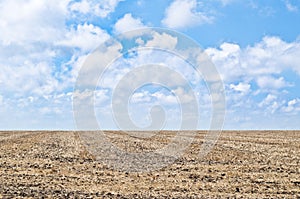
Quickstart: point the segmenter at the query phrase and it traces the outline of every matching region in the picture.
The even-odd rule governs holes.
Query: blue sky
[[[76,129],[72,107],[73,91],[78,73],[88,55],[103,42],[121,33],[143,27],[161,27],[181,32],[197,42],[212,60],[224,82],[226,98],[226,115],[224,129],[300,129],[300,0],[294,0],[213,0],[209,1],[183,0],[83,0],[79,1],[65,0],[42,1],[36,0],[2,0],[0,4],[0,129]],[[153,101],[166,105],[168,122],[167,128],[178,129],[178,119],[174,115],[179,113],[174,96],[165,89],[148,88],[139,88],[133,95],[130,107],[135,121],[138,125],[148,126],[147,111]],[[112,117],[106,114],[111,113],[109,103],[111,87],[101,87],[96,93],[96,113],[98,121],[102,123],[104,128],[111,129],[116,128]],[[199,110],[202,116],[199,128],[206,128],[210,117],[205,88],[195,82],[195,86],[203,92]],[[117,63],[107,73],[106,84],[115,80],[130,68],[130,61],[128,66]],[[159,56],[153,54],[152,59],[159,60]],[[177,70],[185,72],[183,66]]]

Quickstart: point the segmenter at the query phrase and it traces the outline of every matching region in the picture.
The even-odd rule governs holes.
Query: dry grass
[[[77,132],[0,132],[0,198],[20,197],[35,198],[47,197],[66,198],[155,198],[227,198],[300,198],[300,132],[296,131],[230,131],[222,133],[213,151],[204,159],[199,159],[197,154],[203,140],[204,132],[200,132],[192,145],[183,157],[179,158],[174,164],[157,171],[145,173],[132,173],[116,171],[96,161],[95,156],[89,153],[83,145]],[[173,136],[173,132],[164,132],[150,139],[135,139],[118,132],[105,132],[112,142],[125,150],[137,152],[144,151],[150,151],[165,145],[169,138]]]

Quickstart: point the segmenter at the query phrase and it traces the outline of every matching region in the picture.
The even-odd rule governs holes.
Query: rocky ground
[[[160,170],[148,172],[135,172],[117,171],[98,161],[83,144],[78,132],[0,132],[0,198],[118,198],[300,198],[300,131],[228,131],[222,133],[213,150],[204,158],[199,158],[198,154],[205,132],[200,132],[185,154],[174,163]],[[175,132],[165,132],[158,136],[147,139],[131,138],[118,132],[106,132],[112,143],[125,150],[138,152],[146,150],[150,151],[166,144]]]

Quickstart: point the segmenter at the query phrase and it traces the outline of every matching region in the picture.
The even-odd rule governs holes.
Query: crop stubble
[[[79,132],[70,132],[52,131],[50,132],[0,132],[0,198],[19,197],[52,197],[76,198],[80,197],[99,198],[208,198],[240,197],[247,198],[300,198],[300,131],[226,131],[222,133],[213,150],[203,159],[199,158],[198,153],[206,131],[199,131],[197,136],[187,152],[173,164],[158,171],[135,173],[116,171],[96,161],[94,156],[87,151],[80,139]],[[106,134],[112,143],[125,150],[132,152],[151,151],[163,147],[176,132],[165,131],[154,137],[147,139],[133,138],[121,132],[107,131]]]

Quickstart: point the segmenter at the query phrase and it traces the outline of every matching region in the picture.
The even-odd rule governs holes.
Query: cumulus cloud
[[[210,48],[206,49],[205,51],[212,59],[212,60],[220,72],[221,76],[222,76],[223,80],[235,79],[239,79],[239,75],[243,74],[243,69],[240,64],[241,52],[239,45],[235,44],[227,43],[223,43],[220,47],[220,49]]]
[[[82,13],[85,14],[89,13],[91,8],[90,1],[84,0],[82,1],[76,2],[72,4],[71,3],[70,10],[73,11],[77,11]]]
[[[85,52],[90,51],[94,49],[103,42],[109,39],[110,37],[105,31],[98,27],[93,25],[94,24],[88,24],[86,23],[82,25],[80,23],[75,29],[74,27],[68,32],[66,32],[64,40],[57,42],[58,45],[73,47],[79,48]]]
[[[7,106],[1,108],[1,114],[11,116],[6,122],[1,120],[1,126],[6,127],[10,125],[15,126],[11,121],[15,121],[17,117],[32,118],[38,118],[32,124],[29,118],[27,124],[23,124],[33,127],[37,123],[45,126],[38,126],[44,128],[55,128],[55,120],[48,122],[43,121],[45,115],[55,116],[63,121],[68,117],[72,121],[72,112],[70,96],[62,97],[55,97],[58,93],[66,95],[72,89],[80,68],[85,60],[87,53],[95,48],[103,41],[110,37],[103,29],[89,23],[78,24],[68,21],[75,12],[82,13],[86,13],[93,10],[95,15],[102,17],[106,16],[111,13],[120,1],[115,0],[109,1],[94,2],[90,1],[71,2],[70,0],[52,1],[20,0],[0,1],[0,28],[1,32],[0,43],[0,93]],[[69,121],[68,124],[60,124],[60,128],[63,129],[63,125],[68,125],[68,128],[73,128]],[[60,117],[58,114],[65,113]]]
[[[212,17],[207,16],[205,13],[199,12],[197,10],[197,1],[195,0],[174,0],[171,4],[166,10],[164,19],[162,20],[162,24],[170,28],[174,28],[178,29],[193,26],[212,22]]]
[[[131,97],[131,101],[134,103],[141,103],[150,102],[151,100],[150,94],[149,91],[145,91],[141,92],[137,92],[133,93],[133,95]]]
[[[267,97],[264,98],[263,101],[262,100],[259,104],[259,107],[263,107],[270,104],[276,100],[277,98],[278,97],[272,94],[268,94]]]
[[[236,85],[234,84],[230,84],[230,88],[236,91],[243,93],[248,93],[250,89],[251,85],[247,83],[240,82]]]
[[[158,101],[162,101],[165,104],[169,105],[177,103],[177,98],[173,95],[163,94],[165,93],[159,92],[155,92],[157,93],[153,93],[152,96],[156,98]]]
[[[223,79],[228,82],[233,82],[242,79],[254,80],[260,76],[263,77],[258,80],[261,86],[267,85],[264,82],[271,79],[264,76],[271,76],[280,74],[282,71],[290,69],[296,71],[300,76],[300,68],[298,67],[300,64],[300,42],[298,41],[288,43],[282,40],[278,37],[267,36],[261,41],[252,46],[248,46],[242,49],[237,44],[227,43],[222,44],[219,49],[215,48],[209,48],[204,51],[210,56],[217,67]],[[276,87],[288,86],[281,77],[276,82]]]
[[[282,108],[283,111],[288,113],[299,112],[300,110],[300,99],[296,98],[298,99],[295,99],[288,101],[287,105],[283,107]]]
[[[57,69],[53,62],[54,59],[61,50],[52,45],[58,40],[62,39],[66,30],[65,23],[68,13],[67,7],[69,0],[55,1],[37,1],[33,0],[25,1],[13,1],[0,1],[0,28],[1,32],[0,43],[0,78],[1,86],[0,90],[5,94],[13,92],[20,94],[32,93],[39,94],[52,92],[63,89],[64,85],[58,86],[59,80],[54,76],[60,72],[55,70]]]
[[[70,6],[70,10],[72,11],[76,11],[85,14],[90,13],[92,14],[100,17],[103,18],[107,17],[110,13],[114,12],[114,11],[117,6],[122,0],[103,0],[99,1],[93,0],[82,0],[71,4]]]
[[[0,1],[0,107],[0,118],[10,115],[9,119],[0,121],[0,126],[5,126],[11,121],[15,121],[19,118],[38,118],[29,121],[30,125],[45,124],[43,128],[56,126],[54,119],[51,124],[40,123],[47,116],[58,118],[58,123],[68,117],[71,125],[72,111],[71,104],[73,86],[80,69],[87,57],[87,53],[91,51],[103,41],[111,37],[109,33],[94,23],[94,19],[107,18],[116,8],[122,0],[105,0],[101,1],[89,0],[72,1],[68,0],[39,1],[35,0],[12,0],[8,1]],[[287,42],[278,37],[266,36],[261,41],[243,48],[239,44],[226,42],[217,47],[204,50],[212,59],[224,80],[228,95],[229,112],[236,112],[240,110],[250,112],[257,108],[256,114],[280,112],[288,115],[300,113],[300,99],[294,96],[289,97],[289,89],[298,86],[284,73],[293,71],[300,76],[300,41]],[[102,112],[108,105],[109,93],[123,76],[133,68],[150,63],[158,65],[171,66],[200,90],[196,90],[200,97],[205,96],[205,103],[201,104],[205,109],[211,101],[211,96],[207,93],[203,94],[199,84],[199,79],[184,63],[164,52],[149,51],[132,52],[138,54],[135,60],[130,54],[123,63],[107,71],[108,75],[102,84],[108,88],[93,92],[85,90],[75,92],[73,96],[87,100],[94,96],[96,99],[95,104]],[[203,12],[199,11],[201,5],[195,0],[174,0],[165,11],[165,16],[161,23],[170,28],[185,28],[212,22],[213,18]],[[151,103],[156,100],[168,105],[176,104],[177,100],[174,95],[181,95],[183,103],[190,103],[193,96],[182,87],[175,87],[181,80],[157,69],[156,81],[165,80],[168,76],[174,83],[173,94],[162,92],[149,93],[145,92],[134,93],[131,99],[134,103]],[[167,34],[154,32],[148,42],[143,38],[138,38],[135,43],[147,46],[160,47],[173,50],[178,43],[177,38]],[[120,33],[138,28],[146,27],[144,21],[130,13],[126,13],[112,26],[114,33]],[[100,57],[103,62],[108,63],[114,58],[119,57],[123,48],[119,44],[108,49],[106,54],[96,53],[93,61]],[[89,85],[98,81],[96,62],[95,66],[86,71],[84,85]],[[141,71],[135,80],[144,79],[150,77],[148,71]],[[298,10],[296,6],[285,0],[287,9],[294,12]],[[224,5],[227,5],[235,0],[217,0]],[[86,18],[92,19],[84,24]],[[10,126],[14,127],[15,123],[11,122]],[[61,122],[60,127],[66,125]]]
[[[259,104],[258,102],[258,107],[260,107],[260,113],[266,115],[270,114],[269,113],[273,114],[278,111],[280,111],[281,107],[283,107],[285,102],[284,100],[279,99],[279,97],[275,95],[271,94],[268,94]]]
[[[128,31],[133,30],[140,28],[144,28],[145,26],[141,20],[142,19],[136,18],[134,18],[131,13],[127,13],[115,23],[114,28],[117,33],[120,33]]]
[[[188,103],[192,102],[194,93],[191,91],[187,92],[183,87],[177,87],[174,91],[173,89],[173,93],[177,96],[180,96],[180,99],[183,100],[179,102],[181,103]]]
[[[8,45],[12,43],[23,44],[34,41],[38,42],[45,41],[50,42],[54,41],[59,38],[62,34],[61,30],[64,30],[65,26],[64,21],[67,14],[67,8],[68,0],[41,1],[31,0],[27,1],[23,0],[18,1],[16,0],[9,1],[0,1],[0,25],[1,35],[0,42],[4,45]]]
[[[158,47],[163,49],[167,49],[171,50],[175,48],[177,44],[178,39],[177,38],[165,33],[159,34],[161,33],[155,32],[154,32],[152,36],[153,36],[153,39],[148,41],[145,46],[154,47]]]
[[[149,93],[151,92],[147,91],[148,90],[140,92],[136,92],[132,95],[131,100],[131,102],[136,103],[144,103],[159,102],[166,105],[170,105],[178,103],[177,99],[174,95],[165,93],[166,92],[161,91],[157,91],[153,93]]]
[[[275,90],[289,86],[289,84],[285,81],[283,77],[276,78],[269,76],[262,76],[257,78],[257,83],[260,88],[265,89],[271,88],[272,89],[277,89]]]
[[[13,92],[20,95],[32,93],[38,95],[48,94],[54,91],[58,91],[63,89],[63,84],[59,85],[58,80],[52,76],[53,70],[51,66],[44,62],[38,63],[39,64],[27,62],[25,64],[17,67],[5,66],[5,65],[0,67],[0,78],[2,81],[2,86],[1,91],[7,93]]]
[[[15,130],[16,128],[25,130],[27,129],[31,130],[35,129],[39,130],[44,129],[73,129],[73,124],[71,104],[71,98],[72,92],[65,93],[61,92],[63,93],[51,94],[39,97],[35,95],[31,96],[24,97],[22,96],[17,98],[15,97],[10,97],[4,96],[5,104],[1,105],[0,114],[1,119],[0,124],[1,128]]]
[[[287,100],[293,89],[297,86],[293,79],[290,79],[289,75],[284,73],[287,71],[294,71],[296,75],[300,76],[300,42],[297,40],[293,42],[287,42],[278,37],[270,36],[266,36],[261,41],[243,48],[237,44],[225,42],[218,48],[208,48],[205,51],[212,59],[224,81],[227,91],[227,112],[234,118],[239,110],[243,110],[247,112],[248,116],[253,115],[253,118],[250,117],[251,121],[254,121],[257,114],[264,115],[272,114],[272,117],[276,117],[281,114],[298,114],[296,100]]]

